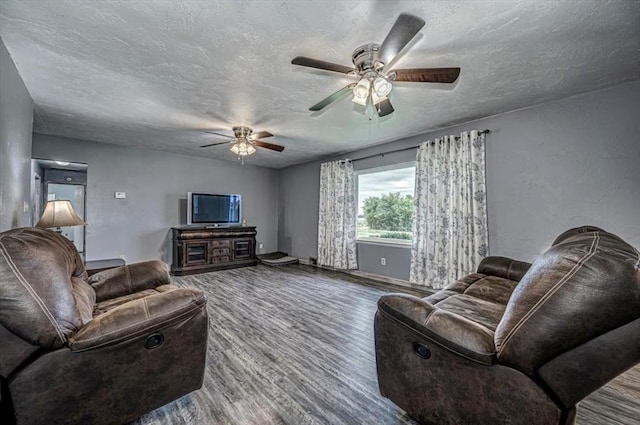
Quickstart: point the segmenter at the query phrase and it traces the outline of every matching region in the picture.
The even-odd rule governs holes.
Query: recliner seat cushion
[[[488,301],[468,295],[463,294],[449,297],[442,301],[436,304],[437,308],[441,310],[451,312],[483,326],[492,331],[494,331],[501,318],[506,306]]]
[[[423,299],[442,310],[451,311],[490,329],[494,332],[501,319],[509,299],[518,282],[500,277],[487,275],[479,273],[473,273],[462,278],[455,282],[448,285],[440,291]]]

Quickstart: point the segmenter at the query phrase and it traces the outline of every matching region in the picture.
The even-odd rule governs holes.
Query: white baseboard
[[[348,270],[344,272],[358,276],[383,283],[415,289],[421,289],[425,290],[434,291],[431,287],[420,285],[415,284],[405,280],[371,273],[359,271],[360,270]]]
[[[308,259],[299,259],[300,264],[308,265],[314,267],[322,268],[322,269],[345,273],[369,279],[377,282],[415,289],[420,289],[430,291],[435,291],[433,288],[426,286],[414,284],[408,281],[401,279],[365,272],[358,270],[349,270],[337,269],[325,266],[321,266],[316,264],[311,264]]]

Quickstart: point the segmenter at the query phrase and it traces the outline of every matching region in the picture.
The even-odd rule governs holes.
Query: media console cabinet
[[[205,227],[181,226],[172,228],[173,238],[173,260],[171,271],[174,275],[182,275],[250,266],[255,266],[257,262],[255,250],[257,233],[254,227]]]

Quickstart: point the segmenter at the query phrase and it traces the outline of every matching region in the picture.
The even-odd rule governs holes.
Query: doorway
[[[75,184],[65,184],[46,182],[47,201],[58,200],[69,200],[76,214],[84,221],[85,217],[84,208],[85,210],[85,194],[86,186]],[[85,226],[68,226],[66,227],[60,227],[61,233],[66,237],[73,242],[79,252],[84,255],[84,236]]]
[[[47,201],[56,200],[69,200],[75,212],[86,223],[86,202],[87,164],[62,161],[39,159],[32,159],[32,198],[33,226],[37,223],[45,208]],[[85,244],[86,239],[85,226],[60,227],[61,233],[68,239],[73,242],[81,257],[85,259],[86,255]]]

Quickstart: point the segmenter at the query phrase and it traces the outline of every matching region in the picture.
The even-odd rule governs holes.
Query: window
[[[357,229],[357,240],[409,244],[412,239],[413,203],[415,176],[415,163],[406,163],[392,166],[366,170],[357,173],[357,188],[358,206]]]

